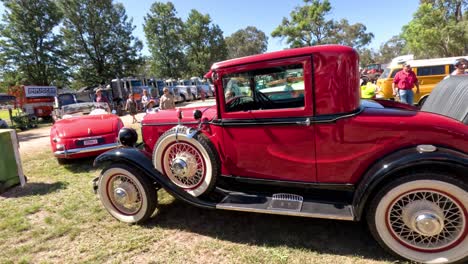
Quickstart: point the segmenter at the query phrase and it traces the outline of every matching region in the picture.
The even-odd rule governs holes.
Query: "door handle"
[[[297,121],[296,124],[306,126],[310,126],[311,123],[310,118],[305,119],[307,120],[301,121]]]

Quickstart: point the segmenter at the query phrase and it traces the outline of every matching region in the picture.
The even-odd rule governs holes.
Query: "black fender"
[[[372,193],[377,190],[378,186],[384,182],[400,176],[399,172],[402,172],[413,167],[430,166],[449,166],[457,171],[466,172],[468,168],[468,155],[458,151],[446,148],[439,147],[433,152],[419,152],[416,146],[411,148],[402,149],[387,156],[378,161],[370,167],[361,179],[359,183],[357,184],[352,203],[356,220],[360,219],[366,204]]]
[[[149,158],[142,152],[139,149],[130,147],[123,147],[121,148],[117,148],[106,152],[98,156],[94,161],[94,166],[99,167],[113,163],[123,163],[142,172],[144,176],[148,177],[153,182],[160,185],[163,188],[170,194],[175,197],[194,206],[207,209],[216,209],[216,203],[207,202],[191,195],[187,193],[182,189],[174,184],[170,181],[158,171],[154,167],[150,158]]]

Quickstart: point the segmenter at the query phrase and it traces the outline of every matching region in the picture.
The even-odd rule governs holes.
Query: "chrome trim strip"
[[[141,124],[142,128],[144,126],[175,126],[180,124],[177,122],[167,122],[165,123],[157,123],[145,124]],[[183,122],[179,125],[197,125],[200,123],[197,121],[193,121],[189,122]]]
[[[305,117],[276,118],[262,119],[263,118],[255,119],[217,119],[211,121],[210,124],[218,126],[250,126],[257,125],[255,126],[270,125],[293,125],[308,126],[313,124],[328,123],[333,123],[340,119],[349,118],[357,115],[364,111],[364,107],[361,107],[350,113],[339,114],[333,115],[325,115]]]
[[[350,210],[350,216],[345,216],[329,215],[317,213],[307,213],[292,211],[286,211],[270,210],[254,208],[248,208],[232,206],[228,206],[217,204],[216,209],[228,210],[235,211],[250,212],[270,214],[281,215],[295,216],[315,218],[329,219],[340,220],[353,221],[354,219],[354,215],[352,210]]]
[[[109,143],[111,144],[107,144],[95,146],[80,148],[71,149],[60,151],[58,151],[54,152],[54,155],[57,156],[66,156],[83,153],[87,153],[96,151],[107,150],[115,148],[121,145],[118,143]]]

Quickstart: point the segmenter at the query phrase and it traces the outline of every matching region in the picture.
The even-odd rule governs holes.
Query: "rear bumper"
[[[107,144],[94,146],[79,148],[65,150],[57,151],[54,152],[54,155],[59,158],[67,158],[75,156],[83,156],[80,154],[84,154],[89,153],[87,154],[102,152],[118,147],[120,144],[116,142],[117,143],[113,143]]]

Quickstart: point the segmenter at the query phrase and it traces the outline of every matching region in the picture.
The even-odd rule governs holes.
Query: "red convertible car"
[[[84,102],[86,103],[79,103],[66,105],[61,108],[62,115],[62,119],[56,121],[52,127],[50,133],[50,139],[52,150],[60,165],[71,159],[96,156],[119,145],[117,138],[119,131],[124,125],[120,118],[115,115],[110,113],[107,103]]]
[[[468,262],[468,92],[468,78],[449,78],[441,83],[439,91],[430,97],[421,112],[412,106],[390,101],[360,99],[358,56],[354,49],[343,46],[331,45],[286,50],[215,63],[206,77],[212,79],[216,90],[216,105],[182,110],[165,110],[146,115],[142,122],[143,147],[135,148],[136,131],[123,127],[119,136],[123,146],[100,155],[95,161],[95,166],[105,166],[101,174],[94,182],[94,187],[104,206],[113,217],[128,223],[139,223],[148,219],[157,207],[157,190],[164,189],[175,197],[195,206],[204,208],[355,221],[365,220],[374,237],[383,247],[399,256],[412,261],[430,263]]]

